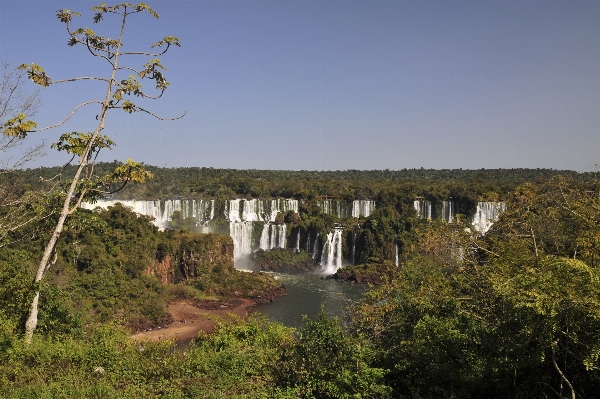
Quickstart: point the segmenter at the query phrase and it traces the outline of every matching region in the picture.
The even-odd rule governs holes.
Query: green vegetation
[[[152,176],[142,165],[129,159],[105,175],[98,175],[95,170],[96,159],[102,149],[112,148],[115,144],[107,135],[100,134],[104,129],[108,112],[119,108],[128,113],[141,112],[163,119],[130,101],[132,97],[151,99],[159,99],[170,84],[163,75],[164,68],[157,57],[167,52],[171,45],[180,46],[178,39],[168,35],[151,47],[166,45],[164,50],[157,53],[122,51],[123,40],[127,17],[140,12],[147,12],[158,19],[158,14],[142,2],[135,5],[124,3],[112,6],[102,4],[92,7],[94,23],[99,23],[107,16],[119,16],[120,29],[114,39],[98,35],[89,28],[72,29],[73,17],[79,17],[80,13],[65,9],[58,10],[56,16],[65,25],[69,46],[85,46],[91,55],[107,62],[106,76],[85,76],[53,81],[39,64],[21,64],[18,69],[26,71],[29,79],[42,87],[69,82],[93,80],[106,83],[103,101],[93,99],[76,105],[67,117],[54,125],[38,129],[36,123],[27,119],[28,115],[22,112],[0,125],[3,136],[23,139],[29,133],[62,126],[81,108],[91,104],[100,105],[95,118],[93,131],[64,133],[51,147],[59,152],[63,151],[71,157],[66,166],[77,158],[77,166],[72,166],[69,174],[64,168],[50,180],[60,176],[59,183],[52,183],[51,191],[60,197],[61,206],[54,210],[58,216],[53,227],[53,234],[49,235],[35,275],[34,284],[39,286],[50,265],[50,260],[67,219],[79,206],[83,200],[93,201],[106,195],[120,190],[129,182],[143,182]],[[26,325],[25,341],[29,343],[37,327],[38,319],[40,291],[36,290],[32,298]],[[122,58],[130,55],[144,55],[152,58],[138,70],[124,63]],[[157,94],[149,95],[136,78],[153,80]],[[123,70],[136,73],[125,79],[120,79]]]
[[[387,380],[394,390],[410,397],[576,397],[593,397],[600,386],[599,362],[600,332],[600,274],[594,263],[598,255],[596,241],[600,235],[598,185],[594,180],[584,184],[572,180],[556,178],[538,186],[526,184],[517,189],[507,211],[484,238],[476,239],[465,233],[460,225],[432,225],[424,231],[411,259],[403,264],[393,282],[371,292],[354,311],[353,323],[365,341],[377,348],[375,366],[390,370]]]
[[[233,268],[233,244],[230,237],[214,234],[200,235],[184,231],[180,232],[169,230],[161,232],[151,224],[149,217],[139,216],[123,206],[118,206],[96,212],[80,210],[71,217],[59,241],[47,283],[42,285],[40,327],[43,332],[61,333],[86,323],[107,322],[120,322],[136,331],[166,323],[170,320],[165,305],[174,295],[175,289],[166,289],[162,283],[181,283],[188,296],[198,299],[239,297],[254,298],[280,285],[267,275],[243,273]],[[31,260],[37,258],[45,236],[28,242],[21,242],[0,254],[0,297],[3,301],[2,312],[4,318],[17,332],[28,308],[26,301],[31,292],[30,277],[34,266]]]
[[[124,99],[127,95],[145,96],[136,77],[114,80],[123,35],[115,40],[96,35],[91,29],[70,29],[75,12],[59,9],[58,18],[67,25],[70,46],[80,44],[112,66],[107,89],[94,132],[63,134],[53,148],[79,159],[78,165],[24,171],[2,162],[0,188],[0,391],[5,398],[151,398],[367,398],[594,397],[600,390],[600,188],[595,174],[548,170],[515,170],[289,171],[247,171],[204,168],[161,169],[131,162],[94,163],[99,150],[115,144],[102,134],[107,110],[148,111]],[[344,227],[343,251],[361,265],[340,271],[349,280],[379,283],[349,312],[347,327],[321,313],[297,331],[259,317],[219,324],[213,334],[202,334],[185,348],[170,342],[133,342],[131,332],[169,323],[168,301],[245,297],[261,301],[280,286],[266,273],[242,273],[233,268],[233,243],[228,235],[191,233],[196,221],[175,212],[170,229],[161,233],[147,218],[118,205],[105,210],[87,211],[77,208],[82,199],[95,200],[110,191],[122,198],[148,199],[181,197],[209,199],[294,198],[300,200],[300,212],[278,213],[275,223],[288,225],[287,232],[301,238],[300,248],[319,235],[322,241],[334,227]],[[0,118],[0,153],[21,141],[36,125],[31,119],[36,107],[2,98]],[[507,201],[508,209],[484,237],[467,232],[465,221],[479,201]],[[356,199],[374,199],[378,209],[366,218],[339,218],[323,213],[316,202],[326,196],[334,196],[347,204]],[[278,250],[253,254],[260,268],[297,270],[316,266],[308,253]],[[412,203],[417,197],[433,202],[435,215],[445,199],[457,202],[459,216],[451,223],[418,219]],[[127,15],[144,11],[157,16],[146,4],[94,7],[96,24],[107,14]],[[136,76],[153,80],[160,94],[168,87],[159,59],[151,59]],[[22,65],[31,80],[45,87],[62,81],[52,81],[39,65]],[[134,180],[142,181],[153,173],[155,181],[133,187],[123,183]],[[157,46],[179,45],[177,38],[166,36]],[[214,221],[217,232],[227,229],[223,218]],[[23,162],[35,157],[26,151]]]
[[[528,182],[537,183],[558,175],[566,176],[579,180],[592,179],[593,173],[580,173],[547,169],[511,169],[451,170],[408,169],[395,171],[385,170],[359,171],[355,170],[339,171],[290,171],[221,169],[194,167],[190,168],[163,168],[145,165],[145,169],[153,174],[154,178],[142,185],[130,185],[114,195],[119,199],[152,199],[194,198],[205,199],[257,198],[294,198],[311,200],[323,195],[338,196],[348,201],[364,198],[376,199],[378,205],[388,205],[396,203],[400,199],[413,200],[416,195],[434,201],[452,199],[467,204],[470,200],[473,206],[477,200],[493,200],[496,196],[502,199],[513,192],[518,185]],[[59,174],[62,168],[27,169],[15,171],[11,178],[17,179],[28,188],[49,187],[49,182],[39,182],[39,176],[46,178]],[[110,163],[96,163],[96,170],[99,175],[112,171],[119,163],[115,161]],[[459,213],[467,214],[468,208],[460,209]]]
[[[470,234],[460,216],[454,223],[418,221],[410,208],[381,207],[369,218],[360,220],[373,255],[359,266],[343,269],[348,279],[378,275],[380,280],[350,312],[346,330],[322,314],[297,331],[259,318],[219,325],[214,335],[203,334],[186,348],[175,348],[171,342],[135,344],[122,327],[142,328],[165,319],[164,304],[173,299],[201,300],[213,296],[252,296],[257,286],[268,287],[273,281],[264,273],[237,273],[231,266],[231,238],[219,235],[200,235],[185,231],[159,231],[146,219],[118,205],[106,211],[78,211],[70,220],[57,248],[53,271],[42,287],[39,335],[25,348],[21,337],[35,254],[44,238],[15,242],[0,253],[0,389],[8,397],[290,397],[317,398],[384,397],[412,398],[545,397],[593,397],[600,387],[600,274],[597,263],[600,258],[600,184],[594,179],[555,177],[549,180],[522,184],[506,195],[508,209],[484,237]],[[256,261],[278,264],[301,262],[308,254],[279,250],[255,254]],[[386,259],[390,238],[404,247],[399,268]],[[289,224],[302,229],[302,219],[289,220]],[[305,220],[320,224],[313,212]],[[159,284],[166,279],[172,286]]]
[[[313,259],[310,254],[305,251],[296,252],[291,249],[276,248],[269,251],[265,251],[260,249],[252,254],[252,259],[257,270],[275,272],[296,273],[313,272],[320,268],[320,266]]]
[[[368,262],[360,265],[352,266],[346,266],[339,269],[331,278],[345,281],[378,285],[383,283],[392,281],[399,272],[400,268],[398,267],[390,261],[382,261],[377,258],[372,258],[368,260]]]

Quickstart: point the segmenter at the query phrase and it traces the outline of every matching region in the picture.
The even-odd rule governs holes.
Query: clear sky
[[[144,106],[166,118],[188,112],[182,120],[162,123],[149,116],[112,111],[105,130],[118,145],[100,157],[105,161],[132,159],[159,166],[199,166],[225,168],[337,170],[342,169],[465,168],[548,168],[590,171],[600,158],[600,1],[427,1],[367,0],[363,1],[147,0],[161,16],[156,20],[148,14],[134,14],[126,30],[125,45],[131,51],[149,50],[149,46],[168,34],[178,37],[183,45],[160,57],[172,84],[162,99]],[[65,28],[54,15],[59,8],[82,12],[72,26],[90,27],[103,36],[117,36],[109,16],[100,26],[92,23],[91,1],[62,1],[0,0],[0,56],[17,64],[34,62],[43,66],[52,80],[78,76],[108,76],[107,64],[82,47],[68,48]],[[68,83],[43,89],[43,107],[36,118],[40,126],[58,122],[81,101],[102,98],[104,88],[88,83]],[[52,143],[65,131],[88,131],[94,129],[96,109],[89,108],[61,128],[32,135]],[[66,158],[51,151],[41,164],[56,165]],[[128,64],[137,68],[147,62],[147,57],[131,58]]]

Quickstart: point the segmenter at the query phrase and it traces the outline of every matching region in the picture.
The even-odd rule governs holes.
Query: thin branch
[[[33,130],[30,132],[38,132],[46,130],[60,126],[67,122],[75,113],[78,109],[86,105],[88,105],[93,103],[104,104],[100,101],[96,100],[92,100],[78,105],[64,120],[57,124],[39,129]]]
[[[554,346],[551,347],[552,357],[552,361],[555,368],[561,377],[562,380],[567,384],[571,391],[571,397],[572,399],[576,399],[576,396],[575,391],[572,385],[568,379],[565,376],[559,367],[556,361],[555,354]]]
[[[158,99],[162,97],[164,93],[165,89],[162,89],[160,94],[156,96],[152,96],[145,94],[142,92],[140,92],[142,97],[144,98],[153,99]]]
[[[133,68],[128,66],[124,66],[126,67],[118,67],[117,70],[130,70],[137,74],[138,76],[140,72]]]
[[[156,115],[151,112],[144,109],[136,106],[137,109],[146,113],[160,120],[166,121],[173,120],[177,120],[182,118],[186,115],[186,111],[180,116],[172,118],[162,118]]]
[[[88,41],[83,41],[80,39],[74,34],[69,30],[68,31],[69,35],[78,43],[82,44],[87,46],[89,51],[95,56],[102,56],[102,55],[94,53],[92,49],[99,52],[103,52],[109,54],[108,58],[109,56],[111,59],[114,55],[116,53],[110,50],[97,47],[89,44]]]
[[[166,47],[163,52],[158,53],[138,52],[124,52],[120,54],[122,55],[144,55],[153,57],[160,56],[166,53],[168,50],[170,46],[170,45],[168,42]]]
[[[183,118],[186,114],[186,111],[181,115],[177,117],[171,118],[163,118],[158,116],[153,113],[138,106],[135,106],[135,110],[138,110],[146,113],[154,117],[159,120],[165,121],[169,121],[176,120]],[[123,106],[114,106],[110,108],[114,109],[123,108]]]
[[[108,56],[101,54],[93,52],[89,44],[89,41],[86,41],[86,46],[91,54],[96,57],[100,57],[106,59],[113,67],[114,65],[110,59],[112,56],[110,55]]]
[[[104,78],[94,77],[78,77],[76,78],[66,79],[54,81],[51,82],[51,84],[54,84],[68,82],[73,82],[83,80],[97,80],[107,82],[109,82],[108,79]]]

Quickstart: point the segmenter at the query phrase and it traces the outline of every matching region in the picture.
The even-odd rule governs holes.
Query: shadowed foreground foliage
[[[462,217],[454,223],[436,222],[418,224],[400,266],[350,311],[348,331],[322,313],[297,331],[259,318],[220,325],[214,335],[202,335],[188,347],[176,348],[170,342],[134,344],[118,323],[160,313],[160,307],[144,310],[143,304],[175,297],[193,298],[207,293],[206,286],[211,285],[213,294],[232,292],[231,283],[241,289],[245,285],[219,261],[207,269],[195,268],[195,282],[165,290],[153,276],[144,275],[142,257],[164,264],[167,254],[174,260],[187,258],[177,248],[193,248],[203,242],[187,232],[157,232],[144,217],[137,217],[121,207],[104,212],[81,212],[63,235],[52,281],[41,287],[44,299],[40,331],[29,348],[24,348],[18,335],[22,324],[22,304],[30,288],[30,252],[37,250],[34,241],[0,252],[0,391],[6,397],[133,397],[357,398],[378,397],[411,398],[593,398],[600,389],[600,200],[598,183],[556,178],[543,183],[520,185],[511,195],[507,210],[484,237],[467,232]],[[353,270],[379,272],[394,268],[391,263],[373,261]],[[378,222],[371,230],[384,238],[389,226]]]
[[[173,342],[137,343],[130,340],[126,331],[112,324],[92,326],[80,338],[70,337],[58,340],[43,337],[35,338],[30,348],[25,348],[20,341],[3,335],[0,357],[0,388],[5,398],[51,397],[56,398],[149,398],[153,397],[176,398],[321,398],[384,397],[388,390],[383,383],[383,371],[369,367],[367,352],[358,350],[360,343],[344,334],[338,322],[321,314],[317,320],[309,322],[300,335],[295,336],[292,329],[259,318],[219,325],[215,333],[207,336],[202,334],[195,342],[184,348],[175,348]],[[289,367],[298,363],[305,364],[303,368]]]

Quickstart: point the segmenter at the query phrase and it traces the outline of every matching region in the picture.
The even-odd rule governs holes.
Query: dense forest
[[[384,204],[389,196],[422,196],[429,199],[440,199],[468,197],[473,200],[492,200],[510,195],[519,184],[539,181],[560,175],[578,179],[585,179],[593,176],[595,172],[581,173],[548,169],[497,169],[463,170],[406,169],[397,171],[385,170],[305,171],[242,170],[206,168],[160,168],[145,164],[145,169],[153,174],[154,178],[142,185],[127,185],[120,191],[114,194],[115,198],[128,199],[150,199],[197,198],[202,199],[267,198],[277,197],[303,199],[312,199],[319,196],[340,196],[347,200],[373,198]],[[71,176],[74,166],[17,170],[5,178],[13,184],[17,184],[24,189],[50,189],[59,181],[61,175]],[[114,170],[120,162],[95,164],[95,174],[98,179]],[[121,186],[114,183],[113,189]]]
[[[60,189],[49,196],[46,179],[58,170],[45,169],[14,172],[8,180],[17,193],[32,198],[27,215],[39,215],[35,222],[6,233],[0,253],[0,387],[7,397],[279,397],[331,398],[348,397],[446,398],[511,397],[594,397],[600,386],[600,271],[600,186],[594,174],[561,173],[547,170],[348,172],[282,172],[232,171],[199,169],[155,169],[155,181],[126,188],[118,194],[128,198],[148,191],[172,196],[176,187],[187,187],[186,196],[200,195],[194,176],[228,197],[263,195],[306,198],[332,194],[358,199],[357,193],[380,201],[374,213],[358,219],[368,248],[355,265],[337,271],[341,279],[376,283],[360,302],[348,310],[346,323],[323,314],[296,330],[257,317],[219,325],[214,333],[201,335],[189,345],[180,349],[171,342],[139,344],[129,339],[130,332],[170,322],[165,305],[176,298],[194,301],[242,296],[252,298],[278,284],[266,274],[237,272],[233,267],[233,241],[226,235],[186,232],[184,220],[172,220],[178,229],[157,230],[148,217],[139,216],[119,204],[106,210],[79,210],[71,216],[58,244],[48,279],[41,285],[40,328],[30,347],[22,343],[23,324],[32,290],[33,269],[51,225]],[[489,199],[505,201],[506,209],[485,235],[474,233],[460,214],[451,222],[419,218],[411,204],[415,194],[446,199],[449,192],[458,196],[461,189],[470,200]],[[255,252],[252,259],[263,268],[298,272],[319,267],[307,253],[290,248]],[[299,229],[317,225],[325,231],[334,225],[358,223],[351,218],[341,219],[301,206],[298,215],[286,211],[275,218]],[[391,260],[390,242],[397,241],[400,232],[402,245],[398,267]],[[254,186],[271,190],[252,192]],[[173,179],[187,171],[179,183]]]

